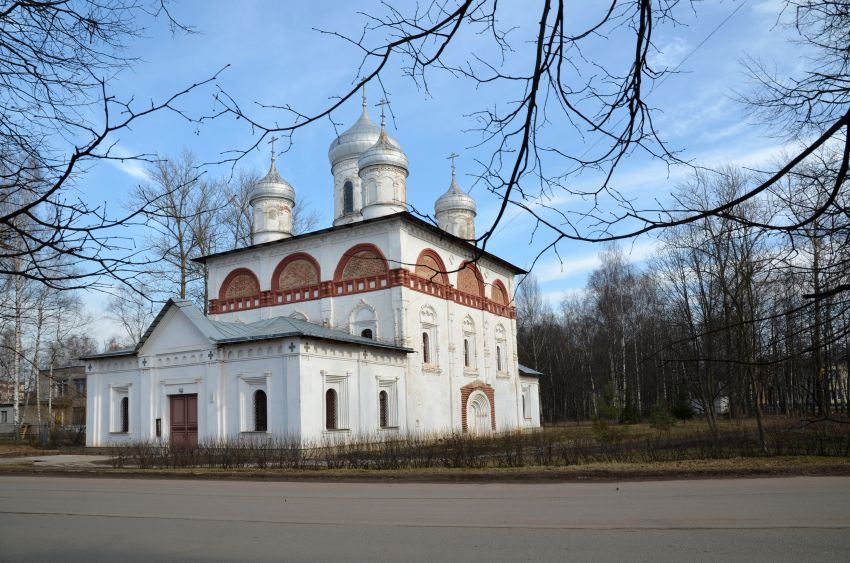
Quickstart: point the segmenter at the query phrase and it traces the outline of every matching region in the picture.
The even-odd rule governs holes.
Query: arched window
[[[254,420],[254,431],[262,432],[267,431],[267,394],[262,390],[257,390],[254,394],[253,400]]]
[[[251,270],[244,268],[239,268],[229,273],[222,284],[219,295],[219,299],[224,300],[228,299],[250,297],[260,294],[260,285],[258,280]]]
[[[348,214],[353,212],[354,203],[353,184],[349,181],[345,181],[343,189],[343,213]]]
[[[320,282],[320,268],[318,263],[311,255],[301,252],[296,252],[283,259],[276,267],[271,280],[271,290],[288,290],[318,285]]]
[[[121,432],[125,433],[129,432],[129,401],[128,397],[121,398],[120,411],[120,423]]]
[[[473,370],[478,369],[477,361],[475,324],[471,317],[467,315],[463,320],[463,353],[464,367]]]
[[[497,372],[498,371],[500,372],[503,371],[502,355],[502,351],[501,346],[497,345],[496,348]]]
[[[367,328],[368,329],[363,329],[361,332],[361,337],[367,338],[369,339],[373,339],[373,332],[372,330]]]
[[[422,332],[422,347],[423,363],[427,364],[431,363],[429,335],[428,332]]]
[[[341,281],[388,274],[389,269],[388,263],[382,253],[375,245],[367,243],[363,243],[354,246],[345,252],[341,257],[334,274],[334,281]]]
[[[382,390],[379,394],[379,423],[381,428],[385,428],[389,426],[388,419],[388,396],[387,392]]]
[[[327,389],[325,400],[326,420],[326,430],[337,430],[337,392],[333,389]]]

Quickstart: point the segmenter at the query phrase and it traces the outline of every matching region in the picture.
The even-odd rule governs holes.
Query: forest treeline
[[[532,274],[521,284],[517,296],[519,343],[519,361],[541,371],[541,399],[543,419],[547,423],[608,417],[630,422],[648,417],[654,408],[702,413],[714,429],[720,416],[743,417],[774,414],[811,419],[847,415],[850,396],[848,381],[850,338],[850,292],[844,288],[850,279],[850,201],[844,192],[830,202],[821,188],[836,179],[838,155],[823,152],[815,163],[792,175],[784,185],[738,207],[734,220],[720,214],[664,231],[651,258],[639,266],[630,262],[626,248],[612,244],[601,250],[599,264],[582,289],[573,292],[556,305],[548,302]],[[718,172],[699,172],[675,193],[683,209],[709,208],[717,202],[733,200],[759,177],[729,167]],[[785,231],[762,226],[779,219],[790,225]],[[813,220],[798,225],[794,217],[811,215],[813,210],[820,211]]]

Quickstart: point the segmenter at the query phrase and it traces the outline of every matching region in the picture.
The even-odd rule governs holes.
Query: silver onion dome
[[[435,201],[435,212],[439,214],[446,211],[459,210],[471,212],[474,216],[476,213],[476,204],[474,199],[469,195],[460,189],[457,183],[453,172],[451,184],[448,190]]]
[[[295,203],[295,191],[291,184],[281,177],[276,168],[274,157],[272,159],[270,169],[266,175],[255,184],[249,193],[249,201],[252,202],[260,198],[281,198],[289,200],[293,206]]]
[[[331,167],[347,159],[357,158],[376,143],[380,135],[380,127],[373,122],[367,112],[364,98],[363,109],[361,115],[355,123],[347,130],[338,136],[330,145],[328,155]]]
[[[370,166],[382,165],[393,166],[403,169],[407,173],[409,169],[408,166],[408,159],[398,142],[387,134],[385,130],[381,130],[377,141],[366,151],[362,155],[358,161],[358,166],[361,171]]]

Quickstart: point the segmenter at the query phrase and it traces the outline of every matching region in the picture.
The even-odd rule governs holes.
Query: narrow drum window
[[[361,336],[365,338],[373,339],[373,333],[371,329],[365,329],[361,331]]]
[[[463,345],[464,361],[464,367],[471,367],[470,360],[470,347],[468,339],[464,339]]]
[[[501,372],[503,371],[501,347],[497,344],[496,349],[497,371]]]
[[[337,430],[337,392],[333,389],[328,389],[326,393],[325,403],[326,415],[326,430]]]
[[[385,428],[389,426],[388,421],[388,395],[386,391],[381,391],[379,394],[379,422],[381,428]]]
[[[267,394],[262,390],[257,390],[254,394],[254,431],[264,432],[267,431]]]
[[[350,181],[346,181],[343,188],[343,212],[346,214],[353,212],[354,202],[353,186]]]
[[[431,363],[431,357],[429,344],[429,334],[426,332],[422,332],[422,345],[423,363],[427,364]]]
[[[121,432],[125,433],[129,432],[129,401],[128,397],[121,398],[120,409],[120,424]]]

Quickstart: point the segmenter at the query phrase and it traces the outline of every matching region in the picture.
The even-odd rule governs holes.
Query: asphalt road
[[[850,561],[850,478],[839,477],[701,480],[662,482],[540,484],[422,484],[304,483],[25,477],[0,477],[0,561],[231,561],[235,560],[336,561],[538,561]]]

